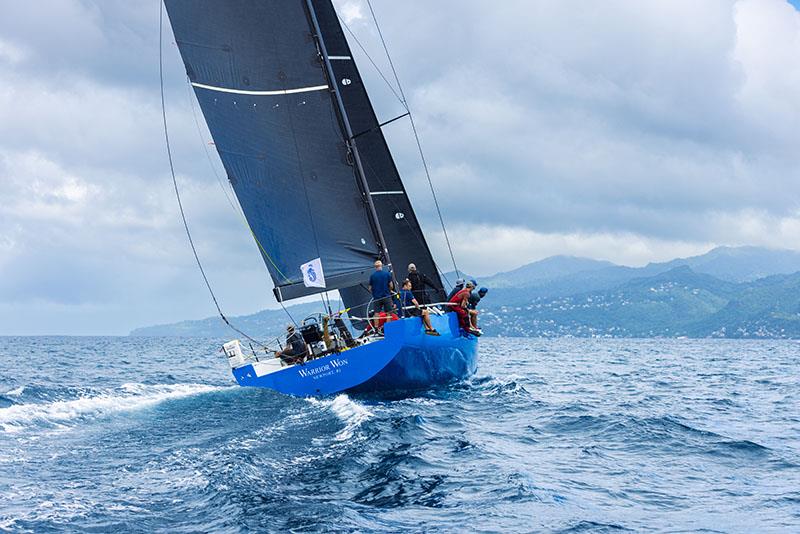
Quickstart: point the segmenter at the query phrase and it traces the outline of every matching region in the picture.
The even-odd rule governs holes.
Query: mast
[[[386,263],[392,267],[391,271],[396,291],[398,290],[397,283],[387,244],[382,231],[377,211],[372,198],[369,186],[348,116],[338,85],[336,77],[328,55],[327,50],[312,0],[306,0],[306,3],[320,51],[335,97],[347,138],[347,144],[353,155],[357,171],[361,184],[363,193],[366,199],[380,245]]]

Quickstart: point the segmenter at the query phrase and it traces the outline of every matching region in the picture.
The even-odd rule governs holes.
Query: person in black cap
[[[280,359],[285,363],[290,365],[301,362],[308,352],[307,346],[301,334],[297,332],[294,325],[289,324],[286,328],[286,345],[283,350],[275,352],[275,357]]]
[[[431,304],[430,300],[427,295],[426,286],[434,290],[438,289],[429,278],[423,273],[418,272],[414,263],[410,263],[408,266],[408,273],[407,278],[411,283],[411,291],[420,304]]]

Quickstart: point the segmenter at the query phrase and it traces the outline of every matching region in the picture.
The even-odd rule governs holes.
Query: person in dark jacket
[[[460,291],[464,289],[465,281],[464,279],[460,278],[458,279],[457,279],[455,287],[449,293],[447,298],[448,302],[451,301],[454,296]]]
[[[430,304],[431,301],[428,297],[428,293],[425,288],[428,287],[435,291],[438,289],[430,279],[423,273],[418,272],[414,263],[408,264],[408,273],[407,278],[411,283],[411,290],[414,296],[420,304]]]
[[[286,329],[287,333],[286,338],[286,345],[283,350],[275,352],[275,357],[280,359],[285,363],[290,365],[301,362],[308,353],[307,345],[299,331],[298,333],[293,325],[288,325]]]
[[[469,302],[468,307],[473,310],[477,309],[477,305],[481,300],[487,294],[488,290],[486,287],[481,287],[480,289],[472,291],[469,298]]]

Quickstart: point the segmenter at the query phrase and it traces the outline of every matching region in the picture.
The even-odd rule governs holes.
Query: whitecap
[[[44,403],[20,404],[0,409],[0,427],[7,432],[17,432],[29,426],[36,425],[64,426],[74,420],[89,417],[97,417],[112,413],[133,411],[152,406],[167,400],[178,399],[220,390],[224,388],[201,384],[172,384],[156,385],[134,384],[129,383],[103,394]]]
[[[23,385],[8,391],[6,393],[2,394],[7,397],[18,397],[24,392],[25,388],[25,386]]]
[[[340,394],[331,400],[327,399],[322,400],[311,398],[306,399],[313,404],[320,405],[327,408],[343,422],[346,426],[334,437],[338,441],[342,441],[350,439],[353,435],[356,429],[365,421],[374,416],[368,409],[345,394]]]

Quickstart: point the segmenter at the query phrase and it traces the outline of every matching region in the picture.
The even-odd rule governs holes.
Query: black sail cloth
[[[420,272],[428,276],[435,288],[426,290],[426,299],[433,302],[442,301],[446,295],[435,263],[410,202],[378,121],[332,3],[328,0],[312,0],[336,78],[364,167],[369,187],[383,233],[389,249],[393,270],[399,283],[404,279],[408,264],[414,263]],[[346,305],[350,306],[370,299],[365,284],[340,292]]]
[[[166,0],[165,4],[185,66],[218,151],[274,283],[277,297],[282,301],[324,290],[304,287],[299,266],[317,257],[321,258],[328,289],[351,286],[365,279],[379,250],[343,135],[325,74],[310,28],[304,0]]]
[[[338,288],[347,306],[368,301],[366,287],[372,264],[380,249],[344,134],[341,119],[315,40],[306,0],[164,0],[170,20],[189,77],[223,163],[275,285],[277,299],[284,300]],[[356,140],[381,227],[398,277],[412,261],[441,288],[440,278],[385,141],[330,0],[312,0],[353,133],[366,132]],[[326,280],[326,289],[304,287],[299,266],[317,257],[321,258]]]

